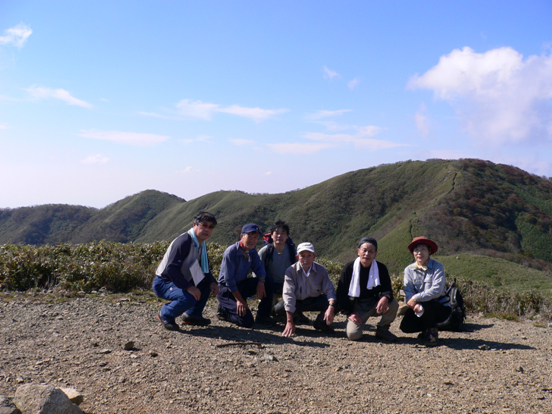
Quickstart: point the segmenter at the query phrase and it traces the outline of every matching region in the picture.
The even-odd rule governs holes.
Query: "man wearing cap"
[[[217,297],[219,302],[218,309],[218,315],[219,319],[228,321],[242,327],[252,327],[254,322],[270,327],[274,323],[270,315],[272,306],[273,290],[273,278],[267,275],[255,247],[260,233],[259,227],[252,222],[243,226],[240,237],[240,241],[227,248],[223,256],[218,283],[220,291]],[[255,320],[247,304],[247,298],[256,294],[260,302]],[[255,276],[248,278],[250,271],[254,272]]]
[[[398,303],[393,297],[391,282],[387,267],[383,264],[375,260],[377,253],[377,241],[370,237],[363,237],[358,243],[356,260],[349,263],[343,268],[338,285],[337,294],[338,304],[342,312],[347,316],[348,320],[346,331],[349,340],[359,340],[363,334],[363,328],[369,317],[382,316],[376,328],[376,337],[389,342],[395,342],[398,338],[388,330],[396,316],[398,309]]]
[[[421,332],[419,338],[423,340],[424,344],[430,347],[438,345],[438,331],[437,324],[444,321],[449,315],[451,311],[449,299],[445,294],[446,290],[445,266],[429,257],[438,250],[437,243],[425,237],[415,237],[407,247],[414,258],[415,262],[405,268],[404,275],[404,291],[408,308],[399,327],[405,333]]]
[[[156,276],[153,282],[153,289],[157,297],[171,301],[162,307],[158,314],[158,318],[165,328],[169,330],[178,330],[179,327],[175,320],[178,316],[183,315],[182,320],[184,324],[204,326],[212,322],[208,319],[203,317],[202,313],[211,291],[214,295],[219,294],[219,288],[208,266],[207,250],[205,242],[211,235],[213,230],[217,223],[215,216],[206,212],[200,212],[194,219],[193,226],[189,231],[178,236],[170,245],[156,271]]]
[[[275,306],[276,314],[286,315],[287,322],[282,335],[288,337],[295,333],[295,320],[302,311],[320,311],[313,325],[315,329],[330,333],[334,331],[331,325],[335,317],[336,293],[327,271],[322,265],[314,262],[316,255],[314,247],[310,242],[300,243],[297,249],[297,262],[286,269],[282,295],[283,299]]]

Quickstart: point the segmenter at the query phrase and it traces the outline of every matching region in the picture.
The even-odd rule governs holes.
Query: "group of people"
[[[342,312],[347,318],[346,333],[349,340],[360,340],[369,317],[380,317],[376,330],[376,337],[388,342],[394,342],[398,339],[389,329],[397,314],[399,305],[393,294],[391,281],[387,267],[376,259],[379,243],[372,237],[362,237],[357,246],[357,258],[344,266],[336,290],[326,269],[315,261],[316,253],[313,243],[303,242],[296,247],[290,238],[289,225],[278,220],[264,237],[267,243],[258,253],[256,247],[262,232],[256,224],[250,223],[242,227],[239,241],[227,248],[223,255],[218,282],[213,276],[209,268],[205,241],[210,237],[217,223],[215,216],[207,212],[200,212],[195,218],[191,229],[173,240],[157,269],[152,288],[157,296],[168,301],[159,311],[158,319],[167,330],[179,330],[176,319],[182,315],[182,324],[207,326],[212,322],[202,315],[210,294],[216,295],[218,301],[217,318],[249,329],[252,325],[272,326],[279,320],[286,321],[282,335],[288,337],[295,334],[296,325],[310,322],[303,312],[319,312],[312,326],[317,330],[329,333],[335,332],[332,324],[337,313]],[[444,266],[429,257],[439,249],[435,242],[424,237],[417,237],[407,246],[415,261],[404,270],[404,291],[407,308],[399,328],[406,333],[420,332],[419,337],[428,347],[438,345],[437,324],[448,317],[450,310],[446,294]],[[259,301],[256,317],[250,310],[247,299],[256,295]]]

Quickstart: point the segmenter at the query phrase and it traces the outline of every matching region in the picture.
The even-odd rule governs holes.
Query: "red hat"
[[[413,251],[413,250],[416,245],[423,244],[427,245],[431,249],[431,253],[429,254],[433,254],[437,252],[438,248],[437,244],[433,241],[425,237],[421,236],[422,237],[415,237],[412,241],[408,246],[408,249],[412,255]]]

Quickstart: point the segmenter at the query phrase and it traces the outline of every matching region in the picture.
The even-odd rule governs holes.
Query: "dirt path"
[[[345,340],[345,316],[338,316],[335,336],[323,336],[308,326],[299,327],[297,336],[291,339],[281,338],[282,324],[273,329],[241,329],[216,319],[212,298],[204,315],[214,320],[211,326],[203,328],[184,327],[181,332],[170,332],[163,329],[155,317],[161,303],[143,296],[75,298],[60,302],[52,297],[20,295],[16,298],[0,293],[0,394],[13,396],[18,385],[31,382],[73,387],[86,394],[81,407],[86,413],[368,413],[552,413],[552,326],[527,321],[515,322],[471,316],[468,320],[468,333],[441,333],[442,345],[436,348],[426,348],[417,343],[416,335],[405,335],[398,331],[399,321],[395,321],[391,330],[401,338],[397,344],[384,344],[375,339],[373,327],[367,330],[364,339],[356,343]],[[134,349],[127,351],[122,348],[129,341],[134,341]],[[243,341],[254,342],[250,344],[234,344]]]

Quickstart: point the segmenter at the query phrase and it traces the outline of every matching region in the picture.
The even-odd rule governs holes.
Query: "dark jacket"
[[[354,261],[345,265],[341,273],[340,279],[338,283],[337,294],[337,299],[338,305],[342,313],[349,315],[353,313],[356,300],[361,300],[375,306],[382,296],[386,296],[389,300],[393,300],[393,295],[390,277],[386,266],[378,261],[380,285],[372,289],[368,290],[367,285],[370,267],[364,268],[361,264],[359,277],[360,287],[360,296],[357,298],[350,298],[348,294],[352,277]]]

